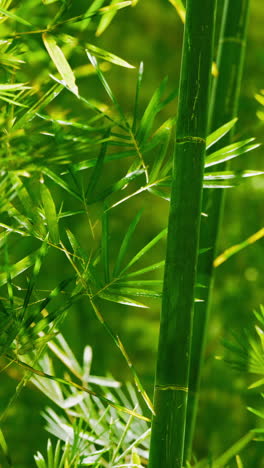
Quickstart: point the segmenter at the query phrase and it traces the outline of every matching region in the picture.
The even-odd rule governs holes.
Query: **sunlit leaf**
[[[228,122],[220,127],[215,131],[209,135],[206,139],[206,148],[207,150],[219,140],[233,128],[236,123],[238,119],[236,118]]]
[[[35,251],[35,252],[23,258],[23,259],[16,263],[10,266],[8,273],[12,279],[19,275],[29,268],[34,264],[36,257],[38,251]],[[7,272],[4,272],[0,273],[0,286],[2,286],[7,283],[8,279],[7,274]]]
[[[77,96],[79,95],[78,88],[75,82],[75,77],[73,72],[61,48],[57,44],[55,38],[49,34],[43,33],[43,41],[46,48],[55,66],[59,72],[61,76],[65,82],[66,86]]]
[[[128,250],[130,241],[142,214],[142,210],[137,213],[137,214],[134,218],[129,227],[125,235],[121,245],[119,251],[114,268],[113,273],[113,277],[115,277],[119,274],[124,257],[126,254]]]
[[[49,190],[45,184],[43,183],[41,186],[40,193],[41,191],[41,197],[44,209],[46,221],[47,222],[48,230],[50,235],[50,239],[54,244],[58,244],[60,240],[58,222],[58,218],[56,212],[56,208],[53,199]]]
[[[94,55],[104,60],[117,65],[127,68],[135,68],[135,67],[119,57],[92,44],[87,44],[86,42],[86,49]]]
[[[179,16],[183,23],[185,23],[186,11],[184,6],[181,0],[169,0],[169,1],[175,8]]]
[[[99,293],[98,294],[99,297],[109,301],[121,304],[137,307],[143,308],[147,308],[149,307],[139,302],[127,297],[125,297],[117,293],[113,292],[108,288],[108,290],[107,291],[103,291]]]
[[[223,148],[207,156],[205,160],[205,168],[230,160],[248,152],[251,151],[260,146],[261,145],[257,143],[251,144],[255,139],[251,138],[249,139],[234,143]]]
[[[31,25],[28,21],[13,13],[0,7],[0,14],[5,16],[24,25],[28,26],[32,26]]]

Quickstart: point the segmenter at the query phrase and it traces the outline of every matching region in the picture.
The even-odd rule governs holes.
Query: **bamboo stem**
[[[215,7],[216,0],[204,0],[202,10],[199,0],[187,0],[187,7],[180,84],[179,103],[176,132],[176,148],[174,160],[172,189],[169,219],[163,295],[154,397],[156,416],[153,417],[150,453],[150,468],[182,468],[186,411],[188,391],[188,377],[195,280],[200,222],[205,146],[205,139],[207,134],[208,100],[210,80]]]
[[[190,391],[188,399],[185,460],[190,458],[191,454],[193,436],[195,425],[201,374],[201,368],[203,361],[209,311],[210,296],[213,282],[213,264],[216,252],[216,246],[223,204],[223,190],[211,189],[205,191],[202,210],[208,214],[208,218],[201,223],[200,247],[212,247],[199,258],[198,269],[201,282],[207,287],[202,290],[201,300],[205,301],[196,305],[193,326],[193,333],[191,359],[189,382]],[[214,130],[235,117],[237,112],[243,66],[244,62],[245,42],[248,16],[249,0],[225,0],[222,29],[220,36],[217,60],[218,75],[215,79],[212,91],[210,114],[210,129]],[[232,134],[228,133],[221,141],[220,146],[227,145],[231,142]],[[220,170],[226,170],[226,164],[222,164]]]

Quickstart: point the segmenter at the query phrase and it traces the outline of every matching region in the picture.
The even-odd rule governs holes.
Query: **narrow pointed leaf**
[[[104,279],[105,283],[108,283],[110,278],[109,265],[109,235],[108,216],[108,212],[104,210],[102,218],[102,233],[101,242],[102,258],[104,269]]]
[[[129,227],[125,235],[121,245],[119,251],[115,265],[113,272],[113,277],[115,277],[119,274],[124,257],[128,250],[129,244],[137,225],[140,219],[142,214],[142,210],[137,213],[137,214],[134,218]]]
[[[23,18],[3,8],[0,8],[0,14],[5,16],[24,25],[28,26],[32,26],[31,25],[28,21]]]
[[[110,291],[109,287],[107,291],[103,291],[99,293],[98,294],[99,297],[106,300],[117,303],[141,308],[147,308],[149,307],[139,302],[127,297],[123,296],[122,295],[115,292]]]
[[[205,164],[205,168],[218,164],[225,162],[255,149],[259,147],[260,143],[250,144],[255,139],[253,138],[250,139],[235,143],[218,151],[206,157]]]
[[[141,415],[134,411],[124,407],[108,399],[103,395],[95,392],[87,388],[72,381],[50,375],[40,370],[34,368],[28,364],[22,361],[12,357],[8,355],[4,355],[8,360],[17,364],[21,367],[34,374],[63,384],[67,386],[72,386],[93,396],[97,398],[118,410],[119,410],[128,414],[136,417],[145,421],[149,421],[149,419]]]
[[[46,175],[52,180],[59,186],[65,190],[75,198],[80,201],[83,201],[81,196],[74,190],[60,177],[51,170],[47,168],[42,168],[42,172]]]
[[[110,24],[115,16],[117,12],[117,8],[116,6],[119,2],[119,0],[112,0],[109,11],[106,12],[101,19],[98,27],[96,32],[96,36],[100,36],[107,28]],[[122,2],[125,3],[129,3],[127,2]],[[112,10],[111,8],[112,6]]]
[[[18,262],[12,265],[9,270],[8,273],[12,279],[16,277],[32,266],[34,264],[36,257],[38,251],[27,256]],[[2,286],[7,283],[8,279],[7,272],[3,272],[1,273],[0,274],[0,286]]]
[[[135,133],[136,131],[138,116],[138,111],[139,97],[142,84],[143,74],[144,70],[144,66],[143,62],[140,62],[140,66],[139,67],[137,80],[136,91],[135,102],[134,106],[133,119],[132,128],[132,132]]]
[[[206,139],[206,148],[207,150],[225,135],[233,128],[236,123],[238,119],[236,118],[235,118],[223,125],[215,131],[209,135]]]
[[[79,93],[78,88],[75,82],[75,77],[73,72],[61,48],[57,44],[55,38],[49,34],[44,33],[43,36],[43,41],[46,48],[55,66],[59,72],[61,76],[65,82],[66,85],[77,97]]]
[[[135,68],[134,66],[130,64],[126,61],[115,55],[92,44],[87,44],[86,42],[86,46],[87,50],[97,57],[114,64],[122,67],[129,68]]]
[[[132,266],[139,260],[143,257],[142,256],[146,254],[156,243],[167,235],[167,229],[164,229],[155,237],[144,247],[140,250],[126,266],[122,271],[121,274],[122,277],[123,275],[123,273],[129,269]]]
[[[184,6],[181,0],[169,0],[169,1],[175,8],[180,18],[184,25],[185,22],[186,12],[186,11]]]
[[[160,86],[156,89],[144,113],[136,136],[141,145],[143,141],[146,141],[150,134],[154,120],[156,116],[160,109],[161,98],[165,90],[167,82],[167,77],[162,82]]]
[[[45,216],[47,224],[51,242],[55,244],[59,244],[60,240],[58,222],[58,217],[57,217],[55,205],[50,192],[46,185],[42,184],[41,185],[41,195],[42,203],[44,208]]]

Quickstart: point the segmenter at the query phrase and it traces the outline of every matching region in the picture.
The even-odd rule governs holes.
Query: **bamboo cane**
[[[187,7],[180,84],[179,103],[176,132],[176,147],[174,163],[170,210],[168,225],[168,233],[163,295],[154,397],[156,416],[153,417],[150,453],[150,468],[178,468],[182,466],[187,398],[188,394],[188,376],[195,280],[200,222],[205,146],[205,140],[207,133],[208,106],[215,8],[216,0],[204,0],[202,10],[200,0],[187,0]]]
[[[190,372],[189,381],[189,390],[185,447],[185,460],[190,458],[191,454],[193,436],[195,425],[201,374],[206,336],[209,311],[210,296],[212,288],[213,268],[213,263],[216,253],[216,247],[223,203],[223,189],[210,189],[205,191],[202,210],[208,214],[201,224],[200,246],[211,248],[199,258],[198,269],[200,281],[207,287],[200,291],[203,302],[196,305],[194,317]],[[220,36],[217,60],[217,66],[219,73],[214,82],[212,92],[209,124],[210,130],[214,130],[235,117],[237,113],[244,59],[246,30],[248,20],[249,0],[225,0],[222,28]],[[232,136],[229,132],[221,142],[221,146],[230,144]],[[220,170],[226,170],[226,164],[222,164]]]

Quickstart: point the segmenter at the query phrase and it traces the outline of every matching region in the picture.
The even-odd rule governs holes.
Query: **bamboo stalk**
[[[198,268],[200,280],[206,287],[202,289],[201,298],[204,302],[199,303],[195,308],[193,331],[189,385],[190,390],[188,402],[186,438],[185,447],[185,459],[190,458],[195,424],[201,375],[209,312],[210,295],[212,290],[213,264],[216,253],[216,247],[223,203],[223,189],[210,189],[205,191],[202,210],[208,214],[208,218],[204,219],[201,225],[200,242],[201,248],[206,247],[212,248],[199,257]],[[249,0],[225,0],[222,28],[220,35],[217,63],[219,73],[213,84],[209,124],[210,130],[214,130],[235,117],[237,112],[243,66],[244,62],[245,42],[249,5]],[[220,144],[222,146],[231,142],[232,134],[228,133]],[[222,164],[220,170],[226,170],[226,164]]]
[[[216,0],[204,0],[202,10],[200,0],[187,0],[187,6],[180,83],[179,102],[176,133],[176,148],[174,160],[172,189],[169,219],[163,295],[154,397],[154,401],[156,416],[153,417],[150,453],[150,468],[182,468],[186,411],[188,391],[188,377],[195,280],[200,222],[205,146],[205,139],[207,134],[208,106],[215,8]]]

